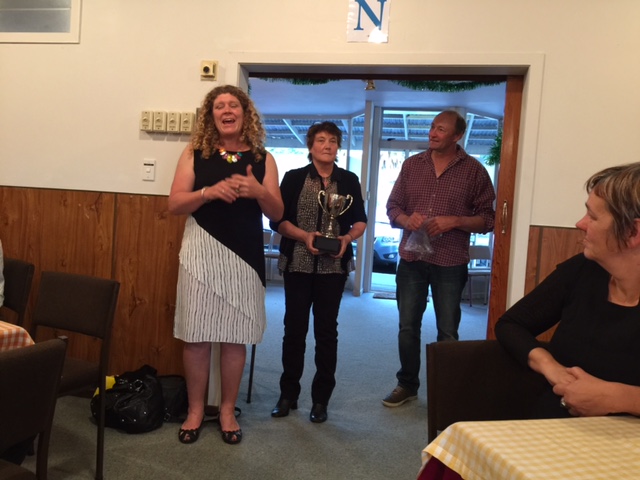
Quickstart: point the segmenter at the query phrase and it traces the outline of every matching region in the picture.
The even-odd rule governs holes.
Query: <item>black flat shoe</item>
[[[288,415],[291,410],[295,410],[298,408],[297,401],[291,401],[285,398],[280,398],[271,413],[271,417],[284,417]]]
[[[198,428],[194,429],[180,429],[178,437],[180,442],[185,444],[189,444],[194,443],[197,441],[204,422],[202,422]]]
[[[222,438],[225,443],[233,445],[241,443],[242,437],[242,431],[243,430],[239,429],[234,431],[221,431]]]
[[[314,423],[321,423],[326,422],[328,418],[326,405],[317,403],[313,405],[310,414],[310,421]]]

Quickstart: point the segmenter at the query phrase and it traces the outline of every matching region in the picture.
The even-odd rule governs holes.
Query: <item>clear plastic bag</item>
[[[405,246],[405,250],[416,253],[421,254],[432,254],[434,250],[432,246],[428,235],[425,230],[421,228],[410,233],[409,237]]]

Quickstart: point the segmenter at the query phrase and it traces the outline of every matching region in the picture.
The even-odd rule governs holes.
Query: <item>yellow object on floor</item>
[[[112,388],[115,383],[115,376],[107,376],[106,379],[106,389],[108,390]],[[98,387],[94,393],[94,397],[99,394],[99,389]]]

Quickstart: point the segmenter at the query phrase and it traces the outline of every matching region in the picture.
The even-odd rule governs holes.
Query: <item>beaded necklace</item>
[[[232,153],[228,153],[225,149],[221,148],[219,148],[219,152],[223,159],[224,158],[229,163],[235,163],[242,157],[242,153],[240,152]]]

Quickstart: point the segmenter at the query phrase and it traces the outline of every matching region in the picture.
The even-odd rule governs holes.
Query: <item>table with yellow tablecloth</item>
[[[2,321],[0,321],[0,351],[32,345],[34,344],[34,342],[26,330],[19,326]]]
[[[466,480],[482,480],[579,479],[640,479],[640,418],[628,416],[597,417],[509,421],[459,422],[450,426],[423,450],[423,467],[418,478],[424,480],[444,477],[429,476],[424,465],[433,457]]]

